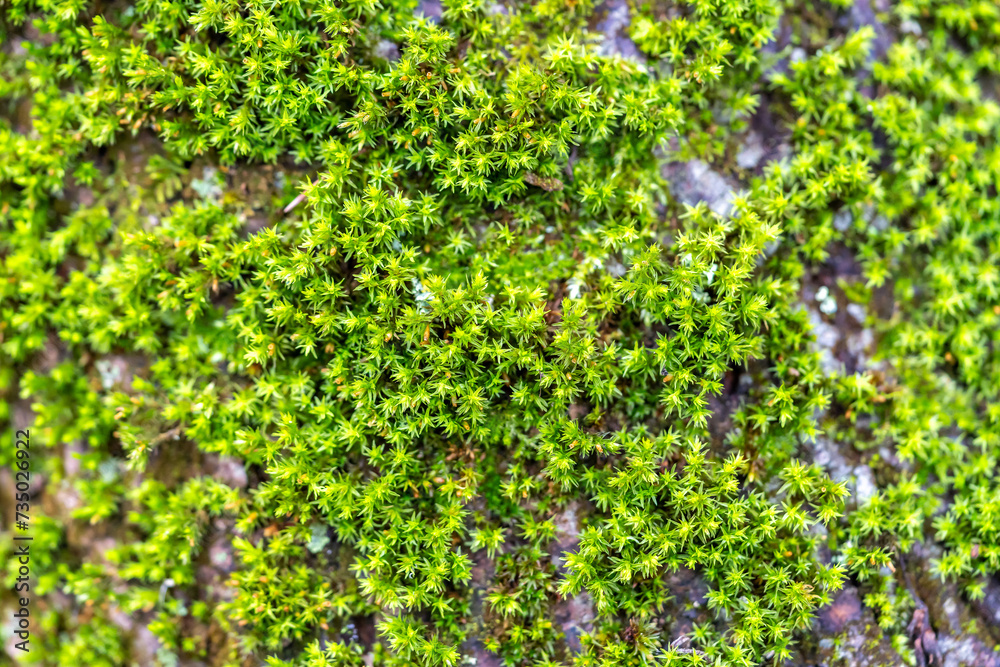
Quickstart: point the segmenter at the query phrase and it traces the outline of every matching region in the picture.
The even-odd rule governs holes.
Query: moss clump
[[[899,653],[923,657],[906,628],[917,601],[902,558],[919,543],[939,543],[933,570],[977,601],[1000,566],[1000,393],[997,104],[993,100],[1000,17],[988,3],[906,3],[843,32],[844,3],[695,2],[627,4],[548,0],[534,4],[187,0],[86,7],[82,3],[0,0],[0,227],[1,281],[0,420],[32,429],[45,486],[36,491],[39,617],[33,661],[42,664],[454,665],[490,653],[507,665],[753,665],[785,662],[845,581],[858,586]],[[809,464],[817,439],[830,437],[880,484],[864,494],[834,464]],[[663,622],[678,592],[669,575],[692,570],[706,589],[686,610],[697,622]],[[878,343],[822,349],[813,334],[844,329],[843,307]],[[740,148],[764,132],[786,157],[759,163]],[[582,637],[569,639],[556,611],[570,599],[583,611]],[[679,163],[693,175],[686,186],[670,180]],[[802,303],[823,282],[820,310]],[[598,33],[616,16],[617,35]]]

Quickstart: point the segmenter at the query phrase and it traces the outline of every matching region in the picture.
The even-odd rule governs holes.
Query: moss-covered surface
[[[532,4],[395,0],[150,0],[88,4],[71,0],[0,0],[0,421],[32,432],[32,644],[19,653],[5,621],[3,660],[40,665],[572,665],[1000,665],[1000,630],[1000,124],[1000,5],[981,1],[838,2],[545,0]],[[6,583],[14,585],[14,446],[0,448]],[[4,593],[4,619],[16,602]]]

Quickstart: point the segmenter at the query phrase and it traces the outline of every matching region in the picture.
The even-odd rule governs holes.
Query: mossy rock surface
[[[1000,667],[1000,77],[1000,5],[975,1],[541,0],[535,3],[414,0],[150,0],[91,4],[66,0],[0,0],[0,417],[11,436],[0,452],[5,619],[21,607],[15,537],[32,536],[29,641],[4,622],[2,662],[30,665],[513,666],[882,665]]]

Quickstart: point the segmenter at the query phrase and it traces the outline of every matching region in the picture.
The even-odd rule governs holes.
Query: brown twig
[[[907,627],[907,631],[913,640],[918,667],[925,667],[941,664],[941,654],[937,643],[936,634],[931,626],[929,609],[917,593],[902,553],[898,551],[899,561],[906,586],[917,606]]]

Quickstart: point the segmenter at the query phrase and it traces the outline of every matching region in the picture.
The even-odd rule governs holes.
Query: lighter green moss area
[[[965,599],[978,600],[1000,565],[1000,112],[1000,8],[989,2],[907,0],[869,26],[843,31],[844,4],[728,0],[628,5],[637,59],[610,54],[594,28],[606,11],[591,1],[551,0],[515,6],[445,1],[440,19],[423,18],[413,2],[168,0],[89,7],[71,0],[0,0],[0,421],[32,431],[37,476],[34,571],[37,627],[31,659],[42,665],[205,664],[456,666],[487,654],[506,666],[753,665],[786,661],[846,580],[857,586],[897,651],[914,659],[906,627],[915,605],[896,565],[919,542],[938,543],[933,575],[960,583]],[[663,163],[695,158],[740,187],[724,216],[706,202],[691,205],[664,176]],[[833,324],[837,302],[860,316],[878,343],[844,367],[814,343],[815,322]],[[812,463],[816,438],[831,438],[873,468],[878,487],[857,502],[847,479]],[[789,156],[752,170],[737,159],[755,114],[764,108]],[[696,608],[670,587],[672,573],[695,571],[708,592]],[[559,609],[574,598],[589,618],[571,638]],[[685,606],[698,620],[678,641],[671,614]],[[823,316],[802,296],[824,279]],[[219,472],[236,460],[250,476]],[[837,274],[845,254],[858,270]]]

